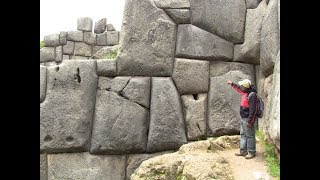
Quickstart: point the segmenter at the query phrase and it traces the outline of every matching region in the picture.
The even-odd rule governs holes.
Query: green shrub
[[[44,43],[43,40],[40,40],[40,49],[44,47]]]
[[[106,54],[105,59],[116,59],[116,58],[118,54],[119,49],[118,48],[114,49],[111,53]]]

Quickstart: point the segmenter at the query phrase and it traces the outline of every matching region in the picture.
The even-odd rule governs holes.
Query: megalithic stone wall
[[[196,140],[214,136],[239,134],[239,116],[240,95],[227,84],[227,79],[237,82],[244,78],[250,79],[256,86],[259,94],[265,101],[266,107],[264,117],[259,119],[256,125],[276,146],[280,152],[280,66],[279,36],[280,32],[279,7],[279,0],[239,0],[235,1],[225,0],[175,0],[127,0],[125,4],[121,31],[115,31],[114,27],[105,18],[93,23],[89,17],[77,18],[77,30],[49,35],[45,37],[45,47],[40,50],[40,121],[41,179],[129,179],[134,170],[146,159],[162,154],[174,151],[184,144]],[[118,52],[116,59],[106,59],[106,54]]]

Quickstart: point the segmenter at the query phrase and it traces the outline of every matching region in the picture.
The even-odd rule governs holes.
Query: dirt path
[[[264,157],[263,156],[263,148],[261,144],[262,143],[257,142],[256,147],[256,151],[257,153],[255,157],[251,159],[245,159],[244,157],[240,156],[233,155],[239,151],[239,149],[234,149],[222,151],[218,152],[221,156],[225,158],[229,163],[233,172],[235,180],[274,180],[278,179],[269,175],[268,176],[266,162]]]

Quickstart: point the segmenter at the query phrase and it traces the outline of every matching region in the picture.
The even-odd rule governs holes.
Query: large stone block
[[[69,55],[63,55],[63,60],[69,60],[70,59]]]
[[[89,17],[81,17],[77,19],[77,30],[82,31],[92,32],[93,22],[91,18]]]
[[[96,43],[96,34],[95,34],[91,32],[84,32],[84,42],[87,44],[94,46]]]
[[[55,56],[56,58],[55,51],[55,47],[44,47],[40,49],[40,62],[44,62],[55,61]]]
[[[52,35],[48,35],[44,36],[44,40],[43,40],[45,48],[46,47],[55,47],[60,45],[60,40],[59,42],[60,37],[59,34],[50,34]]]
[[[147,149],[148,152],[152,152],[176,149],[187,142],[187,139],[185,129],[185,125],[183,116],[180,96],[171,78],[169,77],[152,77],[151,101],[150,108],[150,120],[148,140]]]
[[[165,9],[180,8],[190,8],[190,4],[189,0],[154,0],[154,4],[155,3],[157,7]]]
[[[40,180],[47,180],[48,165],[47,164],[47,154],[40,154]]]
[[[74,55],[83,56],[85,56],[90,57],[92,54],[92,47],[89,45],[84,43],[76,42],[75,41]]]
[[[245,78],[250,80],[254,83],[254,74],[248,75],[238,70],[234,71],[231,71],[227,73],[220,76],[210,77],[210,83],[208,105],[208,126],[211,132],[206,135],[209,136],[234,135],[239,134],[240,130],[240,122],[239,124],[241,118],[239,109],[240,107],[241,95],[232,88],[231,86],[227,84],[227,79],[231,80],[231,81],[236,83],[240,80]]]
[[[228,41],[235,43],[243,43],[244,39],[244,31],[246,11],[246,4],[245,0],[232,0],[234,1],[226,0],[190,0],[191,22],[194,25],[214,34]]]
[[[217,61],[231,61],[233,57],[233,44],[217,36],[190,24],[184,25],[178,25],[177,38],[176,53],[176,57],[188,58],[195,59],[201,59]]]
[[[107,24],[107,31],[116,31],[116,30],[113,25],[114,24]]]
[[[114,155],[113,156],[107,155],[93,156],[86,152],[84,153],[74,153],[52,154],[48,155],[48,180],[63,179],[76,179],[95,180],[99,179],[108,180],[125,180],[126,156]]]
[[[67,44],[63,46],[63,54],[73,55],[74,54],[74,50],[75,42],[69,41],[67,41]]]
[[[103,32],[105,33],[97,34],[96,35],[96,39],[97,37],[96,41],[96,45],[101,46],[106,46],[107,44],[107,32]]]
[[[68,32],[66,32],[62,31],[61,33],[60,31],[60,40],[59,38],[60,45],[66,45],[67,43],[67,38]]]
[[[93,117],[97,86],[96,63],[94,60],[86,60],[78,61],[74,60],[72,61],[64,61],[61,65],[48,67],[47,74],[47,88],[46,99],[40,105],[40,148],[41,152],[53,153],[68,152],[73,152],[88,151],[90,133]]]
[[[211,61],[210,64],[210,77],[219,76],[220,76],[229,72],[230,71],[234,71],[238,70],[247,75],[251,75],[254,74],[254,65],[242,63],[232,62],[225,62]],[[254,82],[256,81],[251,81]]]
[[[206,137],[207,119],[207,94],[198,94],[194,95],[185,95],[181,96],[182,100],[184,114],[186,122],[186,127],[188,140],[199,140],[197,139]]]
[[[106,22],[107,24],[107,19],[105,18],[100,19],[99,21],[95,22],[94,31],[95,34],[100,34],[106,31],[106,26],[107,28]]]
[[[165,9],[165,11],[173,21],[177,24],[190,24],[190,13],[189,9]]]
[[[44,101],[46,94],[47,78],[47,67],[45,66],[40,65],[40,103]]]
[[[107,34],[107,45],[110,46],[111,46],[119,44],[119,31],[108,31]]]
[[[134,0],[130,1],[126,1],[120,36],[120,40],[121,48],[118,57],[118,75],[155,76],[171,76],[174,59],[175,44],[176,38],[176,24],[167,15],[164,11],[156,7],[151,0]]]
[[[254,64],[260,64],[260,44],[261,30],[262,20],[264,16],[267,5],[266,4],[264,0],[256,9],[249,9],[248,8],[246,17],[245,36],[245,40],[243,44],[235,45],[234,54],[234,61],[247,63]]]
[[[70,59],[73,60],[86,60],[90,58],[86,56],[82,56],[70,55]]]
[[[57,46],[55,50],[57,51],[55,52],[56,54],[55,62],[59,63],[62,62],[63,56],[63,50],[62,46],[58,46],[58,48]]]
[[[92,52],[94,57],[95,54],[96,53],[101,49],[107,46],[93,46],[93,50],[92,48],[93,52]],[[102,59],[104,58],[99,58]],[[110,46],[109,45],[109,47],[110,47]]]
[[[244,0],[246,1],[246,5],[247,9],[255,9],[259,4],[262,0]],[[264,2],[265,4],[265,1]]]
[[[144,107],[148,108],[150,107],[149,102],[150,104],[150,77],[135,77],[130,79],[127,85],[123,90],[123,96],[135,102]]]
[[[69,31],[67,36],[67,40],[69,41],[82,42],[83,40],[83,31]]]
[[[115,92],[119,94],[121,92],[121,94],[124,93],[120,91],[122,91],[127,85],[129,81],[132,77],[126,76],[118,76],[113,78],[111,77],[107,77],[99,76],[99,78],[98,89],[102,89]]]
[[[97,62],[97,75],[100,76],[108,76],[112,77],[116,76],[116,61],[112,59],[98,59]]]
[[[209,76],[209,62],[207,61],[196,60],[188,59],[184,59],[176,58],[176,59],[173,71],[172,78],[173,79],[178,90],[180,94],[197,94],[205,92],[208,92]]]
[[[265,16],[264,17],[262,23],[261,33],[260,60],[260,66],[265,77],[270,76],[273,72],[274,66],[277,54],[280,48],[280,32],[278,18],[278,0],[270,0],[270,1],[267,7]]]
[[[140,153],[145,152],[147,143],[147,133],[149,122],[149,113],[146,109],[139,105],[120,96],[115,92],[104,90],[98,90],[96,100],[96,106],[93,129],[92,130],[92,135],[90,153],[93,154],[117,154],[136,153]]]

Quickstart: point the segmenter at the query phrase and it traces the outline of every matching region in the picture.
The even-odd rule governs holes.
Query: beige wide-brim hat
[[[251,81],[249,79],[245,79],[243,80],[238,82],[238,84],[245,87],[245,88],[249,88],[251,85]]]

